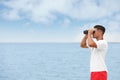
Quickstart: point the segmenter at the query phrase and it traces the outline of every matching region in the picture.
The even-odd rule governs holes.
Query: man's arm
[[[88,35],[85,35],[82,40],[80,44],[81,47],[84,48],[88,48],[86,44],[87,36]]]
[[[88,44],[90,47],[94,47],[97,48],[97,45],[92,38],[91,34],[92,35],[93,35],[93,31],[95,30],[91,29],[88,31]]]

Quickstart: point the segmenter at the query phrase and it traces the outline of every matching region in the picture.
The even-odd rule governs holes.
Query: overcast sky
[[[110,42],[120,42],[120,0],[0,0],[0,42],[80,42],[80,41],[83,36],[82,32],[86,29],[91,28],[95,25],[99,24],[104,26],[106,28],[105,39]]]

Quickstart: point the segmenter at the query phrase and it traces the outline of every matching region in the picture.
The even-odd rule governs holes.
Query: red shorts
[[[91,72],[91,79],[89,80],[107,80],[107,72],[105,71],[101,71],[99,72]]]

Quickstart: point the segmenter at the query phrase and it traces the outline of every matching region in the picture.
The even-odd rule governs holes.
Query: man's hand
[[[93,34],[94,29],[89,29],[88,32],[89,35]]]
[[[88,45],[91,47],[97,48],[97,46],[95,42],[93,40],[91,35],[93,35],[93,33],[94,29],[89,29],[88,32]]]
[[[85,36],[86,40],[88,38],[88,34],[85,34],[84,38]]]

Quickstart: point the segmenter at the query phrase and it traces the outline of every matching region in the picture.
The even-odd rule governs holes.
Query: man
[[[107,43],[104,39],[103,36],[105,32],[105,28],[101,25],[96,25],[95,24],[94,29],[89,29],[87,35],[86,33],[82,40],[80,45],[81,45],[82,48],[90,48],[91,50],[90,67],[91,76],[90,80],[107,80],[107,69],[105,63],[105,57],[107,50]]]

